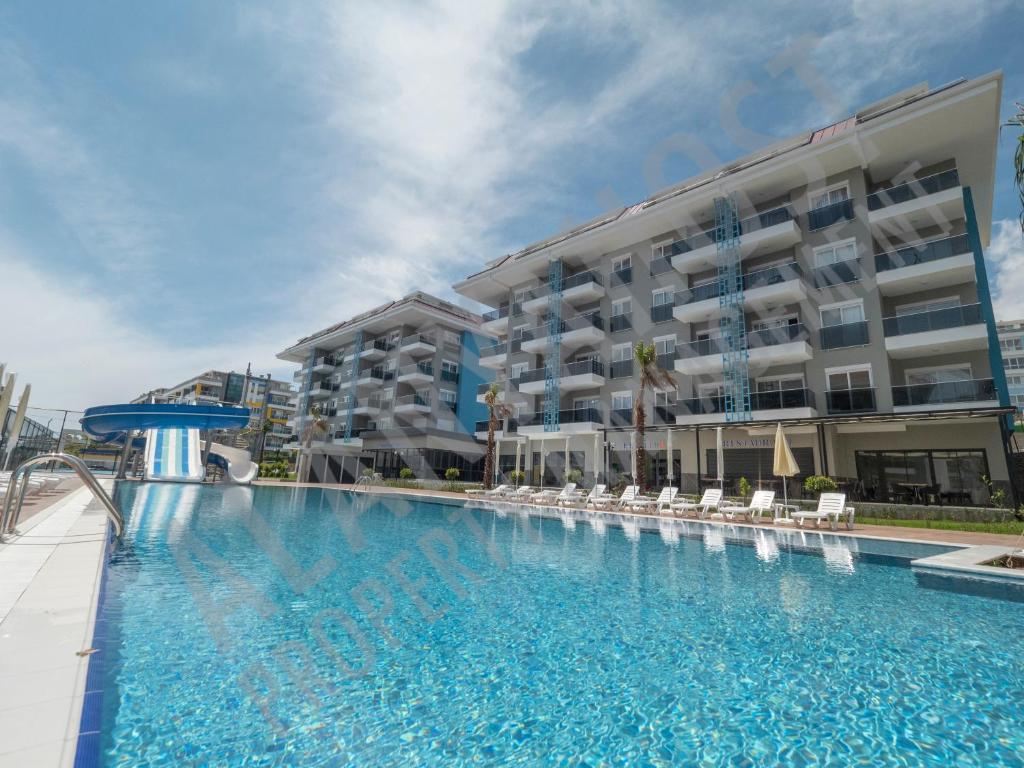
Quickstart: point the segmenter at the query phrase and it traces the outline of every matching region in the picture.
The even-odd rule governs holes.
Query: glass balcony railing
[[[868,211],[878,210],[888,206],[906,202],[960,186],[958,172],[955,168],[919,179],[915,179],[898,185],[874,192],[867,197]]]
[[[402,338],[401,343],[403,347],[418,343],[436,347],[435,337],[427,334],[414,334],[409,336]]]
[[[506,354],[508,350],[507,342],[501,341],[481,348],[479,353],[481,358]]]
[[[398,373],[399,377],[409,375],[418,374],[422,374],[426,376],[433,377],[433,367],[431,363],[423,362],[405,366],[398,369]]]
[[[632,408],[615,408],[610,410],[610,422],[611,426],[619,427],[624,426],[631,426],[633,423],[633,412]]]
[[[596,360],[574,362],[561,366],[558,373],[559,378],[564,378],[569,376],[591,374],[604,377],[604,365]],[[525,371],[520,375],[516,383],[520,384],[541,381],[546,378],[546,368],[538,368]]]
[[[664,322],[673,319],[673,303],[651,306],[650,313],[651,321],[655,323]]]
[[[844,324],[821,327],[820,332],[820,345],[822,349],[827,350],[856,346],[863,346],[869,343],[868,325],[866,321],[859,321]]]
[[[720,238],[720,234],[716,228],[709,229],[692,234],[667,246],[663,246],[658,254],[660,258],[669,259],[674,255],[686,253],[706,246],[716,244]],[[787,205],[745,218],[739,222],[741,235],[747,234],[792,220],[794,217],[792,209]]]
[[[559,331],[563,334],[577,330],[581,330],[593,327],[603,330],[604,324],[599,313],[593,312],[574,316],[562,321],[559,326]],[[547,337],[550,330],[547,322],[533,328],[523,331],[522,341],[536,340]]]
[[[876,410],[875,388],[856,388],[858,389],[834,390],[826,392],[827,409],[830,414],[868,412]]]
[[[814,407],[814,393],[806,389],[793,389],[762,392],[751,392],[751,410],[756,411]],[[726,413],[725,396],[710,396],[697,398],[678,400],[677,405],[677,413],[681,415],[713,415]]]
[[[599,408],[579,408],[559,411],[559,424],[593,423],[602,424],[602,416]],[[521,414],[518,418],[518,427],[543,426],[545,422],[545,416],[544,411],[530,414]]]
[[[844,200],[832,204],[808,211],[808,229],[812,231],[819,230],[841,221],[854,219],[853,200]]]
[[[862,269],[859,258],[855,258],[818,267],[813,270],[813,282],[816,288],[822,288],[859,281],[862,276]]]
[[[633,359],[628,360],[614,361],[609,364],[609,378],[623,378],[633,376]]]
[[[609,330],[613,333],[630,329],[632,326],[632,317],[631,313],[623,313],[625,314],[613,315],[609,318]]]
[[[590,270],[579,273],[563,278],[562,283],[562,292],[566,291],[579,286],[588,284],[603,285],[603,281],[601,275],[597,271]],[[526,299],[535,299],[547,296],[550,292],[550,285],[544,284],[530,290],[527,295]]]
[[[452,383],[457,383],[459,380],[459,375],[458,371],[442,369],[440,373],[440,377],[442,381]]]
[[[510,418],[504,426],[500,418],[497,423],[496,431],[502,431],[506,434],[513,434],[517,432],[518,425],[516,419]],[[486,433],[489,428],[487,419],[480,421],[476,421],[474,425],[474,431]]]
[[[900,248],[890,252],[875,254],[875,263],[876,273],[940,260],[973,252],[966,234],[954,236]]]
[[[980,304],[972,304],[894,316],[883,319],[884,335],[889,337],[975,325],[983,322]]]
[[[657,276],[671,272],[673,268],[671,260],[671,256],[663,256],[655,256],[650,263],[650,276]]]
[[[431,403],[431,399],[429,394],[421,393],[411,395],[407,395],[395,398],[393,402],[395,407],[408,405],[417,406],[424,406],[429,407]]]
[[[609,285],[613,287],[631,284],[632,282],[632,267],[625,267],[627,268],[612,271],[609,275]]]
[[[809,336],[807,328],[801,324],[796,324],[747,332],[747,343],[748,349],[767,347],[799,341],[806,341]],[[724,354],[728,349],[725,341],[721,336],[689,342],[682,342],[676,345],[676,356],[680,358],[690,358]]]
[[[744,291],[760,287],[777,284],[797,279],[802,275],[802,269],[796,261],[751,272],[742,275],[742,286]],[[722,289],[721,282],[717,281],[693,288],[677,291],[675,297],[675,305],[680,306],[701,301],[719,298]]]
[[[996,400],[997,395],[993,379],[979,379],[912,385],[900,385],[892,387],[893,406],[920,406]]]
[[[498,309],[486,312],[481,316],[484,322],[492,321],[507,318],[509,314],[509,304],[500,305]]]

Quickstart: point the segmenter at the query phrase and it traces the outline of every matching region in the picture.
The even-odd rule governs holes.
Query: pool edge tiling
[[[18,528],[20,535],[0,551],[21,546],[45,548],[47,556],[0,625],[0,673],[5,692],[11,696],[0,713],[0,766],[71,766],[75,755],[89,658],[75,655],[87,648],[95,620],[100,576],[107,560],[110,532],[105,514],[83,487],[41,512],[33,524]],[[63,530],[46,535],[58,523]],[[61,521],[59,516],[70,517],[70,521]]]

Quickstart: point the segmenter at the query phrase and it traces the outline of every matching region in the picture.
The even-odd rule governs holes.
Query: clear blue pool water
[[[118,490],[129,521],[124,543],[112,553],[97,630],[100,648],[89,677],[103,704],[95,718],[102,766],[464,766],[473,765],[998,766],[1024,763],[1024,603],[956,591],[955,582],[920,582],[904,558],[941,551],[863,544],[853,551],[829,536],[760,534],[754,541],[731,542],[721,526],[675,525],[660,532],[532,518],[489,510],[366,498],[332,490],[130,484]]]

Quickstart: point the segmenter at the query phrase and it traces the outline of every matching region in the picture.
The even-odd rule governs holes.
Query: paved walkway
[[[1019,543],[1024,546],[1020,536],[1012,535],[896,526],[859,524],[852,532],[841,528],[837,533],[851,536],[960,545],[993,545],[1012,546]],[[373,486],[374,490],[391,493],[407,495],[441,497],[466,501],[473,498],[463,493],[455,493],[441,490],[396,488],[384,486]],[[282,481],[260,480],[256,484],[271,485],[278,485],[365,491],[365,484],[358,489],[349,484],[306,484]],[[730,522],[730,525],[751,525],[755,527],[774,527],[771,522],[762,523]],[[652,518],[657,516],[641,512],[635,512],[639,516]],[[710,523],[721,522],[714,520],[706,520]]]

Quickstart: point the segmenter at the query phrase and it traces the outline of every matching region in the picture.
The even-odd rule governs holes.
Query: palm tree
[[[639,369],[639,386],[633,409],[634,428],[636,436],[635,453],[637,471],[633,482],[642,488],[646,487],[645,440],[646,412],[644,402],[645,390],[649,387],[653,389],[676,388],[675,378],[671,373],[659,367],[655,345],[645,343],[641,339],[634,348],[634,358]]]
[[[297,472],[296,476],[299,482],[308,482],[308,476],[311,463],[310,449],[314,439],[322,439],[328,432],[329,427],[328,422],[323,416],[319,405],[313,405],[310,410],[310,420],[304,427],[301,435],[302,443],[302,450],[300,454],[301,467],[297,467]]]
[[[483,397],[488,410],[488,429],[484,471],[483,486],[487,490],[491,489],[494,472],[495,454],[495,441],[494,436],[498,426],[498,421],[511,413],[508,407],[498,402],[498,398],[501,392],[497,382],[493,382]]]
[[[1016,102],[1017,114],[1008,120],[1005,126],[1018,128],[1021,132],[1019,136],[1014,156],[1015,180],[1018,190],[1021,207],[1020,220],[1022,232],[1024,234],[1024,103]]]

